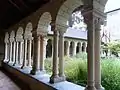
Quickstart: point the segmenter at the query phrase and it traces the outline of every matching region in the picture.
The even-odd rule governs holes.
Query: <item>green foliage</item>
[[[65,73],[68,81],[84,86],[87,84],[87,55],[84,53],[80,53],[73,57],[66,57],[64,58],[65,62]],[[119,73],[120,67],[120,62],[118,58],[105,58],[101,60],[102,75],[101,79],[102,77],[102,86],[107,90],[120,90],[120,71]],[[46,63],[45,67],[47,71],[51,74],[51,65],[52,65],[51,63],[52,59],[48,58],[50,59],[45,60],[45,65]]]

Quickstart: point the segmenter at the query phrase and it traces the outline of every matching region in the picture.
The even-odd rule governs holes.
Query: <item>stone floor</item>
[[[0,72],[0,90],[21,90],[12,80],[1,71]]]

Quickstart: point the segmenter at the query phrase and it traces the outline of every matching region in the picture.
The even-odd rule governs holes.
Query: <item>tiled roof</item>
[[[67,37],[75,38],[80,39],[87,39],[87,31],[88,30],[84,31],[77,29],[68,28],[68,29],[65,34],[64,36]],[[52,30],[51,32],[50,29],[47,29],[49,30],[48,34],[53,34]]]

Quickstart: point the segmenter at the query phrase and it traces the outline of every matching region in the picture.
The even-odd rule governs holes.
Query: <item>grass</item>
[[[65,62],[65,73],[68,81],[84,86],[86,85],[87,81],[87,55],[84,53],[80,53],[73,57],[66,57],[64,58]],[[101,60],[101,64],[102,72],[101,71],[102,75],[101,73],[102,82],[102,86],[107,90],[120,90],[120,60],[117,58],[104,58],[102,59]],[[52,59],[51,58],[47,58],[49,59],[45,60],[45,67],[48,73],[51,74],[52,68],[52,61],[51,63]]]

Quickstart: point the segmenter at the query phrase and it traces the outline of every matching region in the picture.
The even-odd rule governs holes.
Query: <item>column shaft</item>
[[[24,50],[23,63],[21,69],[22,67],[22,69],[27,67],[27,39],[25,39],[24,42]]]
[[[50,79],[50,83],[54,83],[55,82],[55,78],[59,77],[58,76],[58,31],[56,30],[52,31],[54,32],[53,37],[53,64],[52,71],[52,75]]]
[[[31,74],[35,75],[36,73],[40,71],[40,36],[34,35],[36,36],[32,36],[34,37],[34,41],[33,46],[34,46],[33,51],[34,49],[33,54],[33,66],[31,72]]]
[[[59,33],[59,45],[60,45],[59,49],[60,47],[59,52],[59,76],[61,77],[65,77],[64,72],[64,38],[63,34],[64,34],[61,30]]]
[[[4,61],[7,61],[8,60],[7,55],[8,57],[8,45],[9,44],[5,43],[5,54]]]
[[[31,53],[32,45],[31,47],[32,43],[32,40],[29,40],[28,47],[28,66],[31,67]]]
[[[101,68],[100,55],[100,47],[101,43],[100,36],[100,24],[99,19],[96,25],[95,34],[95,86],[97,90],[104,90],[104,89],[101,85]]]
[[[23,61],[23,42],[21,40],[20,44],[20,48],[19,55],[19,64],[21,65]]]
[[[9,55],[9,59],[8,63],[11,63],[12,61],[12,42],[10,42],[10,50]]]
[[[18,48],[19,42],[17,40],[16,45],[16,50],[15,54],[16,52],[15,61],[13,65],[18,65]]]
[[[16,42],[14,40],[13,45],[13,63],[15,63],[16,55]]]
[[[76,54],[76,46],[77,46],[76,42],[74,42],[73,47],[73,56],[77,55]]]
[[[80,42],[79,49],[79,54],[82,50],[82,46]]]
[[[47,43],[47,39],[45,39],[43,43],[44,50],[43,51],[43,55],[44,59],[43,57],[44,61],[46,58],[46,49]]]
[[[66,53],[68,57],[70,53],[70,42],[68,40],[66,48]]]
[[[43,71],[44,69],[44,58],[43,54],[44,48],[43,46],[44,42],[44,37],[42,35],[41,37],[40,50],[40,56],[41,54],[40,59],[40,71]]]

